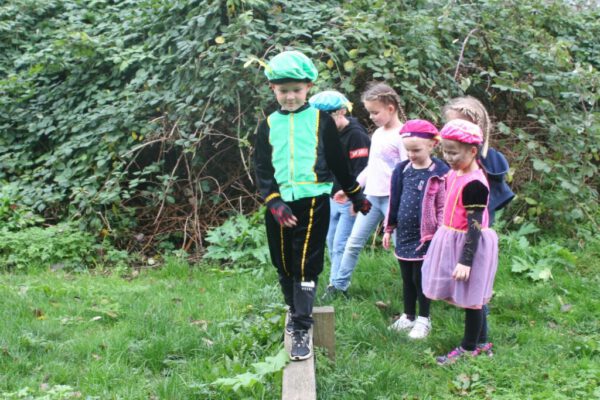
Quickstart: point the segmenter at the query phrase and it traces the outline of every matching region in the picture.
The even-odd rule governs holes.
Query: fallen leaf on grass
[[[100,360],[103,358],[97,354],[93,353],[92,354],[92,358],[94,358],[96,360]]]
[[[39,320],[44,320],[47,318],[44,313],[43,310],[37,308],[33,310],[34,316]]]
[[[376,301],[375,304],[379,309],[385,309],[389,308],[390,304],[388,301],[388,303],[381,301]]]
[[[102,319],[102,317],[100,316],[96,316],[92,318],[91,317],[90,321],[97,321]]]
[[[202,340],[206,345],[208,347],[212,347],[214,344],[214,342],[209,339],[205,338],[202,338]]]
[[[191,320],[190,323],[191,325],[198,326],[200,330],[206,331],[207,329],[208,322],[204,320]]]
[[[564,313],[569,312],[572,308],[573,306],[570,304],[563,304],[560,309],[560,311]]]

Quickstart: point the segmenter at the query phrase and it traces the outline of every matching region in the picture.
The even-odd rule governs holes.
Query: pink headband
[[[442,129],[440,133],[443,139],[452,140],[463,143],[479,145],[483,142],[483,135],[479,126],[468,121],[460,119],[456,119],[448,122]]]
[[[427,139],[431,139],[439,142],[440,138],[439,133],[436,127],[430,122],[425,120],[416,119],[414,120],[410,120],[405,123],[399,132],[401,137],[417,137]]]

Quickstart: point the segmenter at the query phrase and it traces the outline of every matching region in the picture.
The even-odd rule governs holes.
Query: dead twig
[[[479,30],[478,28],[474,28],[468,33],[463,42],[461,50],[454,74],[454,80],[457,81],[457,79],[460,67],[461,64],[464,56],[464,52],[466,47],[466,45],[469,39],[473,34]]]

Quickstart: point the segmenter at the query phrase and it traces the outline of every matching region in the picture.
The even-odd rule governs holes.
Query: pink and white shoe
[[[466,350],[460,346],[450,351],[447,355],[437,357],[436,360],[439,365],[443,366],[452,364],[461,358],[473,356],[474,351],[470,351]]]

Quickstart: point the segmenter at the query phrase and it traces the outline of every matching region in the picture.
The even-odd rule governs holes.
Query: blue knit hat
[[[344,108],[351,112],[352,110],[352,103],[341,93],[337,91],[331,90],[320,92],[314,95],[309,99],[309,103],[314,107],[322,111],[329,112],[338,110]]]

